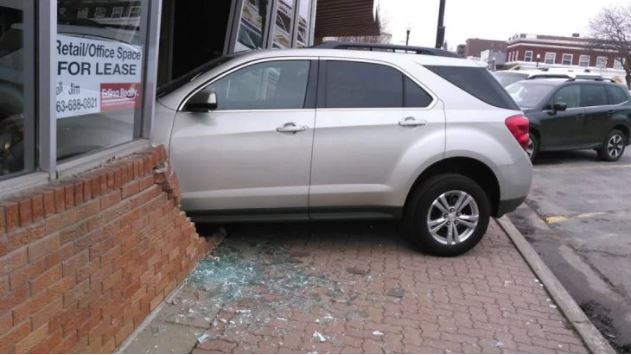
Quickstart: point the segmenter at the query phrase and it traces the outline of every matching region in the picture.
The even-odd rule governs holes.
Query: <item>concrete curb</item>
[[[587,347],[592,353],[601,354],[615,354],[616,352],[589,319],[560,282],[550,270],[532,247],[507,216],[495,220],[509,237],[527,263],[544,286],[561,311],[573,326]]]

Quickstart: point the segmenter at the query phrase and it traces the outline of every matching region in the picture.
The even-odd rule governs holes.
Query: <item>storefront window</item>
[[[235,48],[235,52],[260,48],[263,47],[263,33],[267,22],[268,12],[269,0],[244,0],[238,33],[237,42]]]
[[[1,2],[0,9],[0,179],[5,179],[16,174],[31,170],[34,163],[34,118],[32,110],[32,103],[34,83],[33,68],[28,64],[26,59],[33,55],[33,37],[29,38],[28,32],[32,34],[33,28],[32,24],[25,23],[25,10],[30,1]]]
[[[297,47],[306,47],[309,43],[309,38],[310,34],[309,32],[310,28],[311,8],[311,4],[312,0],[299,0],[299,12],[297,28]]]
[[[292,29],[294,16],[295,0],[279,0],[277,9],[273,40],[273,47],[278,48],[287,48],[291,47]]]
[[[143,65],[145,61],[146,21],[142,21],[142,17],[124,17],[120,15],[134,8],[140,9],[148,7],[148,0],[95,2],[90,0],[59,0],[58,9],[65,8],[64,15],[59,11],[56,49],[58,57],[56,87],[57,146],[58,161],[134,140],[135,125],[141,120],[143,84]]]

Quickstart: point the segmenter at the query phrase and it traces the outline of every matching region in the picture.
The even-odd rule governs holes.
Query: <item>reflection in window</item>
[[[83,8],[79,10],[76,16],[77,18],[82,19],[88,18],[90,8]]]
[[[216,92],[218,100],[218,110],[272,109],[301,109],[304,105],[310,65],[309,61],[280,61],[256,64],[233,73],[204,88],[204,92]]]
[[[135,7],[131,7],[129,11],[129,17],[138,17],[140,16],[141,8],[137,6],[133,6]]]
[[[274,36],[273,47],[278,48],[287,48],[291,47],[292,30],[295,0],[279,0],[278,3],[274,32]]]
[[[30,41],[24,42],[24,19],[21,2],[15,2],[0,7],[0,179],[22,172],[26,169],[30,169],[33,165],[33,154],[34,148],[30,140],[24,135],[32,136],[31,131],[33,124],[33,118],[25,115],[25,104],[28,94],[32,95],[32,83],[26,82],[24,63],[25,45],[31,48],[32,44]]]
[[[112,13],[111,17],[114,18],[118,18],[122,17],[123,12],[124,8],[122,7],[114,7],[112,11]]]
[[[57,157],[61,160],[130,141],[134,138],[134,125],[140,120],[143,89],[143,69],[146,29],[141,28],[139,18],[122,17],[125,9],[134,6],[140,8],[148,5],[148,0],[122,1],[112,1],[107,4],[116,5],[107,8],[112,16],[98,17],[98,7],[88,13],[90,17],[79,21],[86,7],[91,6],[94,2],[90,0],[59,0],[58,5],[67,9],[65,16],[58,16],[57,44],[53,47],[57,50],[56,110],[57,124]]]
[[[309,35],[311,12],[311,0],[299,0],[299,12],[297,28],[297,47],[306,47],[309,43]]]
[[[106,9],[102,7],[97,7],[95,10],[94,18],[101,19],[99,18],[104,18],[106,14]]]
[[[241,21],[239,27],[235,52],[259,48],[263,47],[263,33],[267,20],[269,0],[244,0],[241,17]]]

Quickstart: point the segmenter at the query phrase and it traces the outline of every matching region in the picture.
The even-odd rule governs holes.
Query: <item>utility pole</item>
[[[409,41],[411,29],[408,27],[406,31],[406,46],[410,45],[409,44]]]
[[[437,34],[436,41],[436,45],[435,47],[439,49],[442,48],[444,41],[445,35],[444,16],[445,6],[446,0],[440,0],[439,12],[438,17]]]

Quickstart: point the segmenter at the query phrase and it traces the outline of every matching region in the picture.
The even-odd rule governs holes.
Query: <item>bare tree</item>
[[[613,6],[606,8],[594,18],[590,21],[591,35],[596,40],[592,46],[596,47],[615,50],[617,58],[622,64],[626,74],[625,77],[628,88],[631,88],[631,4],[625,7],[619,6]]]

